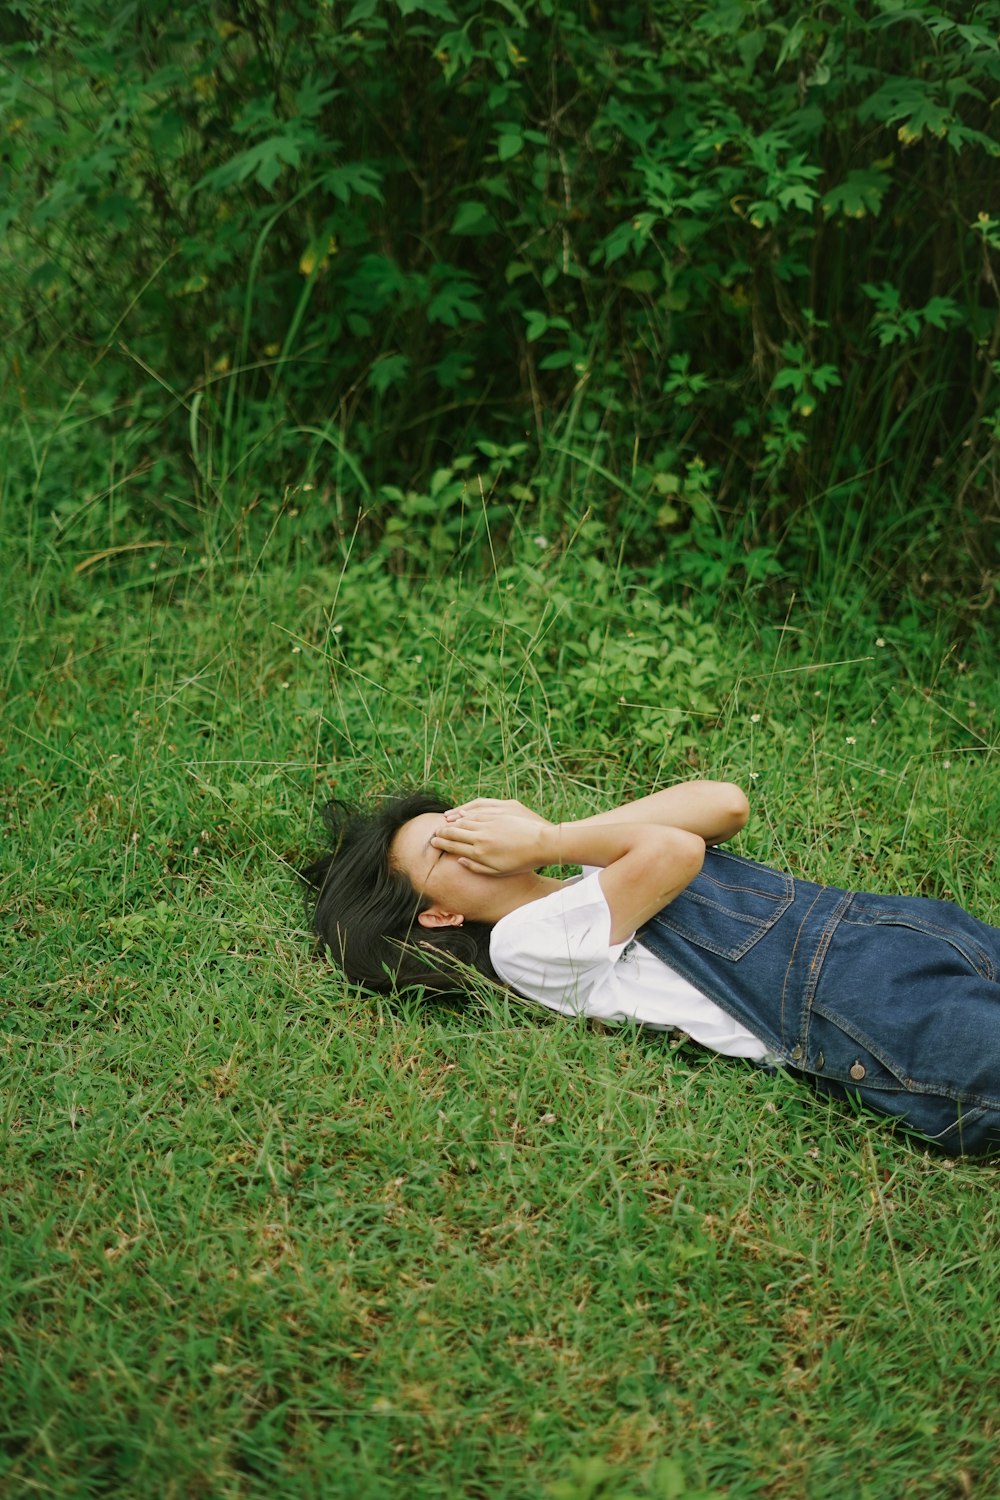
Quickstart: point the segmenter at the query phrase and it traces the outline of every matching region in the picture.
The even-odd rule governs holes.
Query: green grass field
[[[5,1496],[308,1497],[790,1497],[992,1497],[999,1493],[1000,1166],[940,1160],[877,1120],[817,1100],[803,1087],[656,1035],[588,1030],[489,995],[463,1007],[354,993],[312,949],[292,868],[317,847],[322,799],[429,782],[450,794],[515,794],[553,815],[583,814],[692,774],[733,778],[747,788],[754,810],[741,849],[829,883],[948,896],[1000,922],[998,738],[1000,683],[987,618],[928,606],[873,615],[856,601],[670,598],[583,535],[540,543],[518,533],[488,567],[474,548],[418,575],[402,555],[317,548],[305,516],[280,512],[196,544],[118,550],[123,537],[33,519],[26,550],[10,494],[2,639],[2,1239],[0,1243],[0,1490]]]

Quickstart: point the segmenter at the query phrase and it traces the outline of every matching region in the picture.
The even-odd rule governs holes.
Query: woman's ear
[[[457,913],[448,912],[438,908],[430,908],[419,913],[417,918],[418,924],[426,928],[455,927],[463,925],[464,921],[464,915]]]

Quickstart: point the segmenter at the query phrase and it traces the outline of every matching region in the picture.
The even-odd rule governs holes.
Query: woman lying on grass
[[[559,1012],[680,1030],[709,1049],[806,1075],[826,1094],[856,1097],[957,1155],[1000,1151],[1000,932],[947,901],[851,893],[799,879],[715,847],[743,828],[749,814],[746,798],[735,785],[705,781],[679,784],[592,818],[554,825],[516,802],[479,798],[452,808],[426,792],[399,797],[362,816],[335,802],[326,811],[336,849],[302,873],[315,890],[315,928],[349,978],[377,991],[413,986],[453,991],[475,981],[475,971]],[[566,882],[537,872],[546,866],[581,863],[584,874]]]

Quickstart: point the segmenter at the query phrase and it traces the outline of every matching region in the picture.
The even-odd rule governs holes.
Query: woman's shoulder
[[[490,943],[491,958],[496,968],[526,959],[553,965],[568,963],[575,968],[613,960],[625,945],[610,943],[611,917],[599,880],[600,870],[593,869],[567,881],[558,889],[505,915],[493,926]]]

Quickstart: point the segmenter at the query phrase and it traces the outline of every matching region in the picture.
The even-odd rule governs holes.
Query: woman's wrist
[[[704,848],[702,838],[680,829],[641,822],[632,823],[620,821],[602,823],[586,819],[581,821],[549,824],[544,833],[545,864],[554,865],[584,864],[606,867],[642,846],[659,847],[672,841],[684,846],[694,838]]]
[[[709,843],[721,842],[733,836],[746,824],[749,814],[749,804],[741,788],[733,783],[696,780],[675,784],[630,803],[626,803],[582,821],[598,827],[624,823],[638,823],[677,828],[699,836]]]

